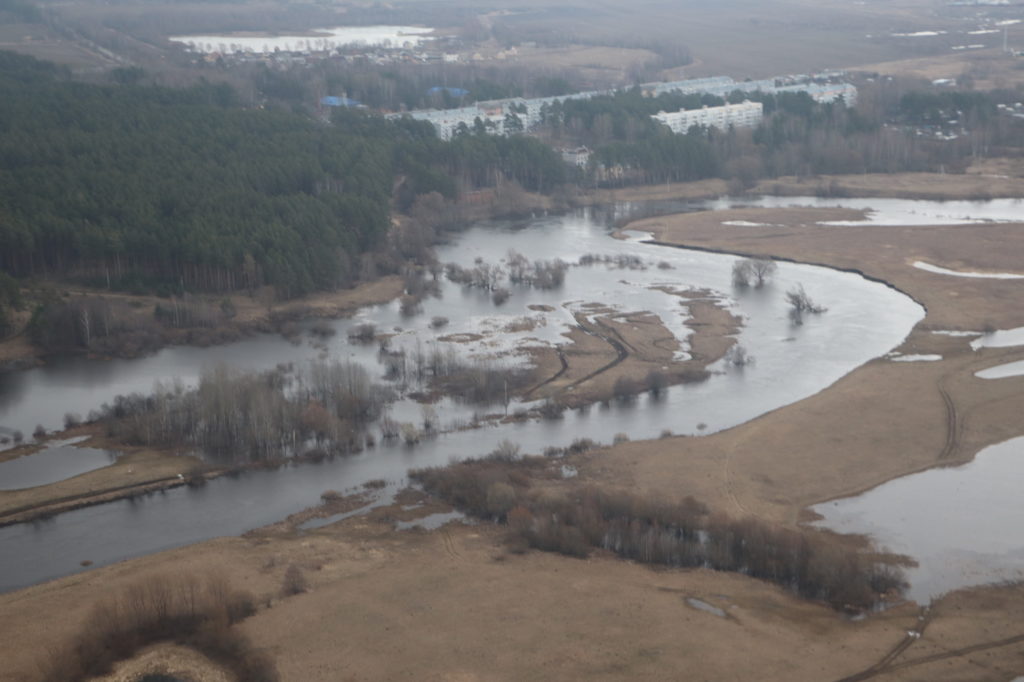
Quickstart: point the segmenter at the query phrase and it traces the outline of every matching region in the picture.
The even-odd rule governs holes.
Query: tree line
[[[92,285],[171,292],[240,290],[270,284],[284,297],[349,284],[359,255],[381,244],[388,229],[393,186],[400,184],[399,208],[409,208],[418,195],[436,191],[452,199],[461,191],[512,180],[537,191],[549,191],[565,179],[557,154],[534,139],[470,136],[449,144],[435,138],[432,129],[413,121],[388,121],[356,112],[338,112],[331,126],[286,109],[245,109],[229,86],[204,84],[182,90],[138,85],[106,86],[76,82],[54,67],[26,57],[0,52],[0,221],[0,270],[16,277],[72,276]]]
[[[510,547],[518,552],[530,547],[584,558],[598,547],[639,562],[677,567],[700,567],[737,572],[780,585],[803,597],[822,600],[838,608],[870,609],[882,595],[905,587],[900,569],[831,540],[819,531],[778,527],[753,518],[733,518],[715,514],[691,497],[668,503],[631,493],[592,486],[571,486],[560,494],[551,490],[545,479],[554,477],[548,457],[518,457],[518,447],[505,441],[489,456],[441,467],[410,471],[410,478],[421,483],[427,491],[476,516],[508,525]]]
[[[542,135],[564,146],[584,143],[595,151],[587,180],[604,185],[645,183],[720,177],[735,181],[738,190],[749,188],[759,179],[787,175],[950,170],[997,147],[1020,148],[1020,121],[997,113],[997,104],[1017,101],[1019,95],[1010,91],[978,92],[959,91],[929,92],[922,83],[896,84],[883,81],[862,85],[857,108],[847,107],[843,100],[818,104],[806,93],[734,92],[724,98],[706,95],[671,93],[645,98],[640,87],[586,100],[574,100],[552,104],[543,111]],[[674,134],[651,118],[654,113],[740,102],[746,99],[763,103],[764,119],[757,128],[724,130],[693,127],[684,134]],[[942,138],[922,133],[940,129],[955,134]]]

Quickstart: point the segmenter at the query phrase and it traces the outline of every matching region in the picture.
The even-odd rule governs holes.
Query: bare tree
[[[765,285],[777,269],[777,265],[772,259],[763,257],[741,259],[734,262],[732,270],[732,281],[735,286],[744,288],[752,285],[759,288]]]
[[[795,324],[802,324],[804,313],[819,314],[827,311],[826,307],[816,304],[805,291],[802,284],[798,284],[797,288],[789,290],[786,294],[787,300],[791,306],[790,315]]]
[[[764,257],[749,259],[751,266],[752,273],[756,280],[755,286],[759,288],[763,286],[777,270],[777,266],[775,261]]]

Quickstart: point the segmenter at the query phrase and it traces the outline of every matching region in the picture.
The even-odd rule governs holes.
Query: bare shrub
[[[152,575],[128,586],[123,591],[96,604],[76,634],[46,653],[39,666],[41,682],[76,682],[108,673],[115,662],[132,657],[138,650],[158,641],[176,641],[194,648],[225,667],[237,678],[253,682],[276,682],[279,678],[275,665],[265,652],[255,649],[245,635],[229,626],[252,614],[255,609],[252,595],[231,589],[226,579],[209,575],[204,582],[191,575]]]
[[[539,409],[540,415],[545,419],[553,420],[562,418],[563,407],[552,400],[548,400],[543,403]]]
[[[321,320],[317,322],[310,328],[309,333],[317,338],[324,339],[332,337],[336,334],[336,330],[329,322]]]
[[[81,418],[79,414],[71,412],[67,412],[69,413],[65,413],[63,420],[64,428],[67,429],[73,428],[79,426],[81,423]]]
[[[489,514],[500,521],[505,519],[507,513],[515,506],[517,499],[515,490],[510,484],[502,482],[493,482],[487,489],[486,503]]]
[[[598,444],[590,438],[582,437],[574,440],[566,450],[571,454],[579,454],[591,450]]]
[[[802,324],[804,313],[819,314],[827,311],[826,307],[816,304],[809,296],[804,289],[803,285],[799,284],[796,288],[787,291],[786,298],[790,306],[790,316],[795,324]]]
[[[492,292],[492,301],[494,304],[499,306],[505,303],[510,297],[510,292],[507,288],[499,287]]]
[[[33,439],[39,440],[43,438],[47,435],[47,431],[41,424],[37,424],[33,432]]]
[[[412,423],[402,423],[400,427],[401,435],[404,442],[408,445],[414,445],[420,442],[421,435],[418,429]]]
[[[518,458],[520,453],[520,445],[507,439],[503,439],[488,456],[491,459],[504,462],[511,462]]]
[[[660,398],[669,385],[669,377],[664,371],[658,370],[652,370],[647,376],[644,383],[653,398]]]
[[[285,571],[282,582],[281,594],[286,597],[306,592],[308,588],[308,584],[304,574],[300,567],[292,562]]]
[[[743,367],[754,363],[754,357],[748,353],[745,347],[739,344],[735,344],[729,348],[724,357],[726,364],[737,367]]]
[[[731,275],[733,285],[740,288],[747,288],[750,284],[752,275],[748,259],[739,259],[733,263]]]
[[[320,497],[323,503],[327,503],[334,502],[340,500],[344,497],[342,493],[336,490],[327,490],[322,493]]]
[[[421,298],[413,295],[403,295],[400,299],[400,311],[403,316],[411,317],[422,312]]]
[[[633,378],[628,376],[621,376],[615,380],[613,387],[613,396],[619,401],[625,403],[633,401],[641,389],[640,382]]]
[[[376,490],[383,489],[387,484],[384,479],[372,479],[363,483],[363,487],[366,489]]]
[[[348,334],[348,338],[353,341],[363,343],[370,343],[375,339],[376,333],[376,326],[372,323],[367,322],[356,325]]]
[[[13,430],[12,436],[14,443],[21,443],[24,439],[24,435],[22,431],[18,430]]]
[[[442,316],[434,316],[431,320],[431,327],[434,329],[439,329],[448,325],[449,323],[449,318]]]

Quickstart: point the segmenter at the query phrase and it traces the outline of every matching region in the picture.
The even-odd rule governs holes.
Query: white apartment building
[[[651,117],[666,125],[675,133],[679,134],[686,133],[692,126],[713,127],[725,130],[730,126],[738,128],[743,127],[756,127],[763,118],[763,105],[759,102],[744,101],[738,104],[728,104],[716,107],[706,107],[694,110],[683,110],[671,113],[660,112]]]

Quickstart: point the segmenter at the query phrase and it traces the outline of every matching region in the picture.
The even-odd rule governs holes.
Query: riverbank
[[[131,561],[0,596],[0,622],[29,624],[7,637],[0,650],[15,676],[31,666],[29,651],[75,627],[97,594],[168,566],[188,570],[224,569],[233,581],[273,600],[288,563],[299,563],[310,582],[310,592],[265,609],[242,627],[257,641],[275,652],[284,679],[332,680],[349,675],[371,680],[400,677],[517,679],[543,677],[614,679],[656,678],[683,669],[697,679],[838,679],[872,670],[885,670],[889,679],[1003,679],[1018,668],[1023,640],[1019,620],[1024,590],[1015,586],[960,591],[934,603],[924,622],[910,605],[849,623],[825,607],[792,598],[780,590],[743,576],[705,571],[657,571],[600,555],[582,561],[544,553],[511,554],[502,546],[502,529],[489,525],[447,527],[435,532],[395,532],[389,516],[406,510],[392,507],[303,534],[291,529],[213,541]],[[991,382],[973,377],[974,370],[1021,357],[1021,348],[970,350],[967,338],[932,333],[989,323],[998,328],[1020,326],[1019,282],[954,278],[913,268],[917,258],[956,269],[1014,270],[1023,252],[1013,225],[990,224],[944,228],[820,227],[808,214],[788,209],[754,209],[747,213],[697,214],[654,219],[630,226],[653,231],[658,240],[726,252],[769,255],[857,270],[891,283],[928,306],[928,314],[899,349],[900,353],[943,355],[937,362],[870,361],[817,395],[712,436],[627,443],[572,458],[578,484],[627,487],[648,499],[675,501],[690,493],[717,512],[792,525],[800,521],[808,504],[849,494],[920,468],[966,461],[984,445],[1020,434],[1019,407],[1024,399],[1024,380],[1018,377]],[[506,644],[495,650],[495,632]]]
[[[133,357],[155,351],[170,345],[192,345],[205,346],[234,341],[252,334],[273,331],[285,331],[288,323],[307,318],[335,318],[344,316],[366,306],[385,303],[396,299],[405,291],[402,279],[397,276],[387,276],[347,289],[330,292],[318,292],[301,298],[274,302],[269,292],[251,295],[240,293],[228,295],[198,295],[193,300],[220,310],[227,301],[232,312],[231,316],[222,320],[214,327],[160,328],[155,342],[138,345],[126,345],[119,357]],[[87,298],[123,306],[131,310],[131,315],[146,323],[150,323],[158,306],[169,306],[168,299],[147,295],[134,295],[75,287],[61,289],[64,301]],[[0,372],[21,369],[46,362],[46,355],[31,343],[24,326],[28,321],[28,315],[21,315],[19,333],[0,342]]]
[[[1024,235],[1017,224],[986,224],[949,226],[863,226],[821,227],[816,221],[837,218],[814,209],[741,209],[670,216],[639,221],[628,227],[651,232],[659,242],[739,254],[778,257],[859,271],[902,290],[926,306],[927,314],[896,352],[906,355],[939,355],[941,360],[930,362],[894,362],[882,357],[861,367],[817,395],[724,432],[705,437],[629,443],[578,462],[580,474],[607,484],[621,485],[653,497],[692,495],[716,509],[795,525],[808,505],[858,492],[914,471],[969,461],[981,448],[1024,433],[1018,414],[1024,399],[1024,381],[1017,377],[994,382],[975,378],[974,371],[1021,358],[1021,348],[971,350],[970,338],[934,332],[1024,327],[1024,310],[1018,304],[1022,284],[1019,280],[970,279],[931,273],[912,266],[916,259],[967,270],[1011,269],[1024,253]]]
[[[405,510],[428,501],[410,499],[306,533],[282,524],[237,538],[224,538],[121,563],[0,596],[0,612],[6,625],[0,647],[5,663],[0,679],[27,682],[44,647],[74,634],[98,599],[173,566],[176,574],[222,574],[234,588],[252,592],[261,608],[238,627],[274,657],[283,681],[388,680],[413,675],[431,679],[654,679],[681,669],[695,679],[838,680],[887,659],[912,631],[925,630],[913,647],[895,658],[890,680],[978,679],[978,656],[989,671],[1013,670],[1021,649],[1013,641],[1020,623],[1013,614],[1024,608],[1024,591],[992,587],[956,593],[932,605],[924,628],[917,608],[904,604],[855,623],[820,605],[796,599],[779,588],[738,575],[702,570],[656,570],[601,554],[582,561],[544,552],[509,553],[500,526],[449,524],[436,531],[395,531],[394,518],[424,517],[438,510],[434,506]],[[215,666],[165,646],[136,658],[130,669],[149,672],[149,660],[205,674]],[[292,565],[302,571],[307,591],[287,598],[280,597],[285,574]],[[495,648],[493,637],[500,631],[503,645]]]

